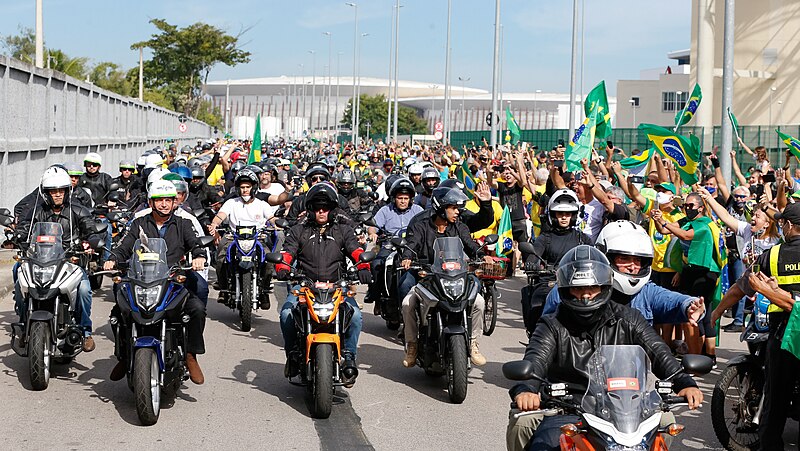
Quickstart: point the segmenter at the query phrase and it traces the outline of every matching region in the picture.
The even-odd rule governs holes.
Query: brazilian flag
[[[675,119],[676,128],[688,123],[693,118],[696,111],[699,106],[702,99],[702,93],[699,84],[695,84],[691,94],[684,107],[676,116]]]
[[[656,149],[652,147],[638,155],[633,155],[624,159],[620,160],[621,167],[624,169],[629,169],[633,168],[638,167],[649,162],[651,158],[655,153]]]
[[[499,237],[498,242],[495,248],[495,251],[498,257],[502,257],[508,255],[513,249],[513,238],[510,212],[509,207],[505,205],[498,226],[498,233]]]
[[[605,82],[601,81],[598,85],[593,88],[588,94],[584,102],[584,109],[586,117],[589,117],[597,107],[596,132],[597,138],[606,138],[612,135],[610,110],[608,104]]]
[[[788,147],[788,149],[794,157],[795,156],[800,162],[800,142],[798,139],[791,136],[783,133],[776,129],[776,133],[778,133],[779,137]]]
[[[692,134],[688,138],[668,129],[652,124],[640,124],[638,128],[647,134],[648,138],[653,142],[654,146],[661,154],[674,162],[682,181],[688,185],[696,184],[699,180],[697,174],[700,164],[700,143],[698,138]]]
[[[470,200],[474,198],[474,190],[477,184],[467,163],[467,159],[465,158],[460,166],[457,166],[455,170],[455,178],[465,184],[466,190],[466,194]]]
[[[260,114],[257,115],[254,134],[253,139],[250,150],[248,154],[247,164],[250,165],[261,161],[261,155],[262,143],[260,121]]]

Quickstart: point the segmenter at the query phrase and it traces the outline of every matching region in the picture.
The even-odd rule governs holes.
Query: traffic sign
[[[179,130],[182,134],[183,133],[187,132],[188,128],[188,125],[185,123],[180,123],[179,126]]]
[[[178,118],[179,122],[184,123],[187,121],[187,116],[185,114],[181,114]]]
[[[434,126],[434,130],[437,132],[442,132],[443,130],[443,122],[439,121],[440,122],[436,122]]]
[[[493,118],[493,116],[494,116],[492,112],[490,112],[486,115],[485,120],[487,126],[491,127],[493,119],[495,120],[493,121],[499,124],[499,118]]]
[[[436,132],[435,130],[434,136],[435,140],[441,140],[443,137],[443,133],[441,130],[437,130]]]

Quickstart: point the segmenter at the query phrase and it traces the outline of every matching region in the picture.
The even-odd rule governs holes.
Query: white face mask
[[[241,196],[243,201],[246,203],[250,201],[251,197],[252,196]]]
[[[673,200],[674,196],[670,193],[658,192],[656,197],[656,201],[660,204],[665,204],[669,203]]]

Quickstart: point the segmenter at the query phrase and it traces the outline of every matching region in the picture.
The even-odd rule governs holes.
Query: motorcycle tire
[[[497,316],[497,297],[496,288],[493,286],[484,286],[484,292],[483,294],[485,302],[483,317],[483,335],[489,336],[495,331]]]
[[[51,358],[51,332],[50,325],[46,322],[38,321],[30,322],[30,329],[28,335],[28,355],[30,370],[30,380],[33,390],[40,391],[48,388],[50,376]]]
[[[716,436],[725,449],[732,451],[749,451],[759,449],[760,442],[759,440],[757,426],[751,424],[746,426],[737,424],[743,418],[736,418],[741,414],[750,417],[756,410],[763,392],[763,375],[759,376],[760,370],[748,364],[728,366],[721,374],[720,378],[714,388],[711,402],[712,424]],[[736,430],[743,427],[750,428],[744,432]],[[734,405],[725,403],[729,400],[733,400]],[[743,401],[747,406],[739,406]],[[755,378],[747,377],[756,374]],[[726,415],[734,416],[726,419]],[[744,394],[740,391],[744,387]]]
[[[104,275],[100,274],[102,275],[95,275],[89,276],[90,286],[92,290],[96,290],[100,288],[101,288],[103,281]]]
[[[332,345],[327,343],[317,344],[314,350],[314,354],[312,390],[312,417],[320,419],[326,419],[331,415],[334,389],[333,383],[334,357],[334,350]]]
[[[247,332],[251,330],[252,324],[252,313],[253,291],[253,287],[252,274],[248,272],[241,275],[241,292],[240,315],[242,326],[242,331]]]
[[[451,335],[448,339],[448,355],[447,370],[448,394],[451,402],[455,404],[461,404],[466,399],[468,382],[467,378],[468,368],[468,359],[466,342],[464,335]]]
[[[159,367],[158,358],[154,349],[150,348],[140,348],[136,350],[134,360],[133,375],[134,395],[137,414],[142,424],[148,426],[155,424],[158,420],[160,412],[161,390],[159,382]]]

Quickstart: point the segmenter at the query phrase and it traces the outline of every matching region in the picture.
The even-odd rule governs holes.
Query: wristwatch
[[[666,227],[668,223],[665,221],[661,223],[662,227],[662,228],[666,228]]]

